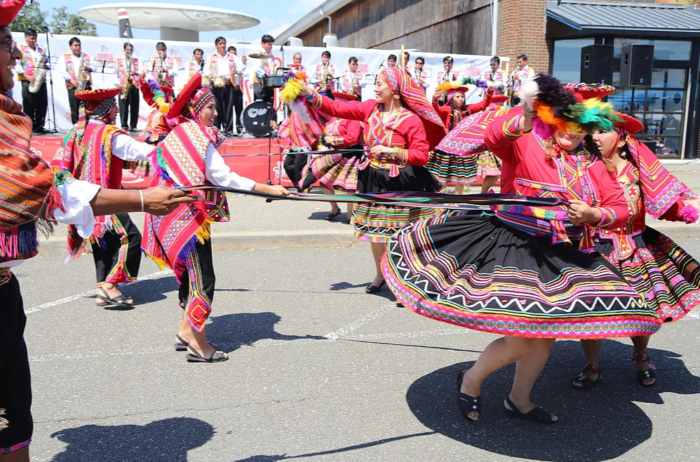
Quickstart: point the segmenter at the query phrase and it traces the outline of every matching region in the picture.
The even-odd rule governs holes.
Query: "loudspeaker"
[[[620,87],[647,87],[651,86],[654,55],[654,45],[627,45],[621,48],[620,77]]]
[[[591,84],[599,83],[611,85],[613,73],[612,69],[614,50],[613,45],[606,45],[598,44],[596,45],[590,45],[582,48],[581,53],[581,82]]]

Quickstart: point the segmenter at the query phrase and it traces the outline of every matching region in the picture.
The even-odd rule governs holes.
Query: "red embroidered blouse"
[[[325,135],[333,137],[331,144],[337,147],[348,147],[358,145],[362,132],[362,123],[355,120],[351,120],[336,118],[332,118],[326,125],[324,129]]]

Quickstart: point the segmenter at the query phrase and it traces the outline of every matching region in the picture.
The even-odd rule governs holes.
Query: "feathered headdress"
[[[311,117],[308,111],[308,108],[301,97],[302,85],[307,79],[305,72],[296,72],[292,69],[285,73],[284,81],[285,82],[280,93],[281,100],[289,106],[291,110],[299,115],[303,123],[311,123]]]
[[[553,134],[555,129],[567,133],[579,133],[583,131],[592,132],[600,129],[605,130],[611,130],[614,124],[619,118],[613,110],[613,104],[605,103],[596,98],[589,98],[580,102],[573,90],[564,87],[558,79],[546,74],[539,74],[534,79],[523,84],[518,94],[523,102],[526,109],[534,110],[537,114],[534,124],[534,130],[544,139],[550,138]]]
[[[437,88],[438,91],[444,91],[448,92],[455,89],[469,85],[474,85],[480,88],[488,88],[488,81],[481,79],[475,79],[471,77],[463,77],[463,78],[455,80],[442,83]]]

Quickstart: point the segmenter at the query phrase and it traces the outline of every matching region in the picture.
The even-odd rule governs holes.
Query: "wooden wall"
[[[491,21],[490,0],[357,0],[332,15],[333,32],[338,38],[339,46],[357,48],[398,49],[402,44],[409,48],[414,48],[426,52],[488,55],[491,51]],[[322,46],[323,37],[328,31],[328,21],[324,20],[299,35],[306,46]]]

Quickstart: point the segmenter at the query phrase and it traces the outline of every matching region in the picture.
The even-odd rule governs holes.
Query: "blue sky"
[[[294,0],[288,1],[272,0],[236,1],[226,2],[207,0],[148,0],[148,3],[177,4],[186,4],[222,8],[235,11],[253,16],[261,21],[260,25],[252,28],[236,31],[222,32],[208,32],[200,33],[200,40],[206,42],[212,41],[221,34],[229,39],[244,39],[248,42],[258,41],[263,34],[269,33],[273,35],[284,30],[306,14],[313,8],[321,4],[324,0]],[[49,12],[55,7],[66,6],[71,13],[77,13],[78,9],[86,6],[110,3],[138,3],[128,0],[89,0],[81,1],[69,0],[39,0],[42,10]],[[98,35],[108,37],[117,37],[118,33],[117,27],[96,23]],[[134,29],[134,38],[151,39],[159,39],[159,32],[152,30]]]

